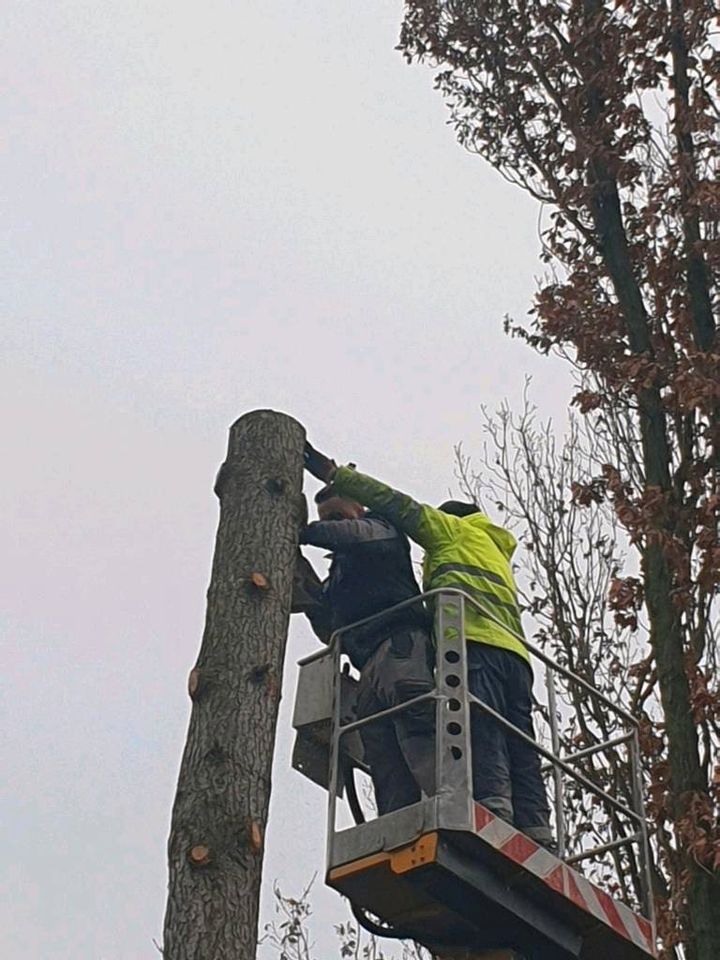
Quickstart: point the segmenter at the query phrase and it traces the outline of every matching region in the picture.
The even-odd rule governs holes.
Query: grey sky
[[[395,50],[401,2],[171,0],[26,0],[9,4],[0,41],[6,73],[2,207],[5,233],[2,352],[2,618],[6,677],[3,700],[5,752],[2,956],[11,960],[136,960],[157,955],[150,939],[161,935],[168,821],[188,714],[185,681],[199,646],[217,513],[211,486],[231,421],[247,410],[270,405],[303,420],[317,445],[433,502],[453,487],[452,445],[463,439],[469,453],[480,448],[478,405],[520,400],[524,374],[534,375],[533,395],[545,413],[561,413],[567,395],[565,371],[502,335],[503,314],[525,315],[537,273],[537,208],[455,143],[428,70],[406,67]],[[315,644],[303,623],[292,628],[265,874],[294,892],[323,864],[324,797],[287,767],[293,663]],[[343,916],[339,901],[317,889],[320,919]]]

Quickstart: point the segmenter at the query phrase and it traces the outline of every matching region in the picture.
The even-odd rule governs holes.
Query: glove
[[[306,442],[304,450],[304,466],[314,477],[326,483],[331,481],[337,468],[335,461],[329,458],[315,449],[309,442]]]
[[[321,607],[323,602],[323,584],[308,561],[298,549],[293,579],[291,613],[299,612],[310,613]]]

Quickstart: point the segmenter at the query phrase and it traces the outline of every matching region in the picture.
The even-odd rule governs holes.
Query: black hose
[[[370,918],[363,909],[351,901],[350,906],[352,914],[360,926],[373,936],[399,940],[404,939],[413,939],[412,934],[408,931],[394,928],[390,925],[381,925]],[[359,801],[354,775],[355,766],[350,757],[341,755],[340,763],[349,806],[356,824],[364,824],[366,820]]]
[[[347,793],[347,797],[351,812],[356,824],[358,825],[366,822],[358,797],[354,776],[354,765],[352,761],[349,757],[343,755],[341,758],[341,768],[343,776],[343,780]]]
[[[350,906],[352,914],[358,923],[362,927],[373,936],[394,939],[412,939],[413,937],[409,931],[391,927],[390,925],[382,925],[371,919],[363,909],[350,901]]]

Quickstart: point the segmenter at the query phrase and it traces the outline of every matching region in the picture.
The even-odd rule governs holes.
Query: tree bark
[[[684,661],[685,652],[684,633],[678,610],[673,601],[673,579],[667,558],[659,544],[651,543],[644,548],[642,562],[650,630],[650,641],[656,660],[659,686],[666,727],[673,804],[671,814],[681,837],[683,823],[688,816],[694,797],[709,792],[701,767],[697,731],[692,711],[689,683]],[[597,190],[601,196],[604,188],[610,202],[596,201],[593,211],[604,258],[627,325],[631,350],[635,353],[646,352],[647,322],[641,295],[632,271],[615,183],[608,178]],[[688,911],[693,937],[687,948],[689,960],[714,960],[720,938],[720,913],[717,908],[719,894],[717,880],[692,858],[691,851],[683,850],[682,854],[689,877]],[[654,386],[639,391],[639,420],[646,483],[648,487],[657,487],[672,497],[670,444],[659,390]],[[669,524],[665,531],[672,535],[676,530]]]
[[[215,489],[220,501],[220,516],[207,604],[206,623],[199,656],[187,685],[193,703],[186,745],[180,770],[169,839],[169,885],[163,951],[166,960],[251,960],[256,956],[258,909],[265,831],[271,787],[271,772],[299,527],[306,517],[302,488],[304,430],[296,421],[283,414],[262,410],[243,415],[231,428],[227,458],[218,475]]]

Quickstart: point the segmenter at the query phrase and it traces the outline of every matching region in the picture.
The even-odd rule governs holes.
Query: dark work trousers
[[[540,756],[533,748],[476,707],[471,707],[471,735],[474,797],[503,819],[514,824],[520,830],[543,845],[553,845],[546,793],[540,770]],[[532,715],[532,673],[528,664],[516,653],[471,640],[467,645],[469,691],[525,733],[534,738]]]
[[[431,797],[435,792],[435,715],[434,700],[430,699],[413,707],[360,728],[360,733],[373,782],[378,813],[382,815],[421,800],[421,791]],[[418,628],[399,628],[377,648],[361,671],[356,705],[358,718],[363,718],[432,691],[434,684],[432,668],[432,646],[428,632]]]

